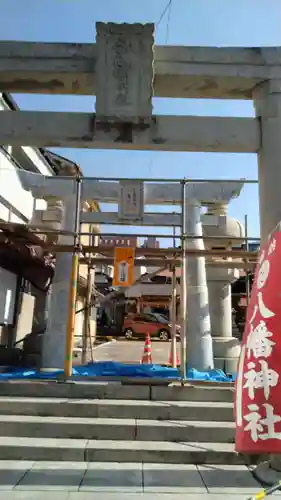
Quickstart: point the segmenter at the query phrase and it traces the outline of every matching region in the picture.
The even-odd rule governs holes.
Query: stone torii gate
[[[227,48],[168,46],[154,46],[153,25],[97,23],[96,44],[18,42],[0,41],[0,91],[61,94],[96,95],[96,113],[9,111],[0,113],[0,143],[5,144],[93,148],[134,149],[172,151],[194,151],[241,152],[258,153],[261,236],[263,242],[281,219],[279,187],[281,183],[281,143],[280,139],[281,117],[281,47]],[[192,98],[253,99],[257,118],[200,117],[188,116],[152,116],[152,95],[159,97]]]
[[[171,181],[161,182],[144,182],[140,180],[101,181],[94,178],[81,178],[80,208],[77,204],[77,181],[72,178],[61,178],[48,177],[19,170],[18,174],[24,188],[32,192],[35,199],[44,199],[53,205],[58,200],[62,206],[61,228],[62,232],[59,243],[74,245],[76,215],[78,211],[81,224],[117,224],[171,227],[180,226],[184,253],[182,266],[183,288],[182,300],[183,304],[183,333],[188,342],[188,366],[202,371],[214,368],[214,356],[220,359],[229,370],[235,372],[240,349],[239,342],[232,337],[231,296],[230,283],[235,274],[235,269],[224,268],[215,270],[206,265],[205,256],[191,255],[184,254],[187,249],[204,250],[202,223],[213,236],[218,228],[225,224],[225,215],[201,215],[201,206],[226,205],[234,198],[238,196],[243,186],[243,182],[204,182],[200,183]],[[65,353],[66,327],[68,315],[72,252],[57,253],[55,273],[53,282],[49,313],[49,319],[43,345],[42,368],[53,369],[63,368]],[[140,205],[140,213],[126,220],[119,212],[84,212],[80,210],[84,201],[91,199],[100,202],[122,204],[121,190],[126,185],[139,187],[143,201]],[[181,214],[170,213],[144,213],[145,205],[168,205],[173,204],[181,207]],[[159,260],[159,266],[166,263]],[[185,234],[191,239],[184,239]],[[209,302],[212,308],[209,312]],[[227,285],[227,292],[223,291]]]
[[[52,147],[67,147],[135,150],[237,152],[258,153],[259,164],[261,231],[263,240],[281,218],[281,209],[279,205],[279,186],[281,178],[280,159],[281,147],[279,137],[281,121],[281,48],[259,48],[253,49],[186,47],[154,47],[153,25],[97,23],[96,44],[35,43],[25,42],[0,42],[0,90],[17,92],[96,95],[96,113],[21,111],[1,111],[0,116],[0,143],[4,144]],[[163,97],[254,99],[258,119],[249,118],[174,116],[155,116],[152,112],[152,95]],[[118,194],[116,187],[98,182],[93,187],[89,179],[85,185],[90,198],[114,203]],[[191,232],[197,230],[194,223],[198,218],[198,202],[203,200],[197,194],[189,193],[190,211],[194,216],[189,228]],[[200,367],[210,366],[210,356],[203,354]],[[178,197],[172,189],[165,193],[167,199],[173,202]],[[197,257],[193,264],[199,277],[201,266]],[[61,195],[56,187],[52,185],[52,196]],[[160,188],[158,199],[163,201],[163,192]],[[158,186],[154,186],[154,196],[156,200]],[[218,192],[213,192],[215,199],[220,199]],[[208,193],[207,200],[212,198]]]

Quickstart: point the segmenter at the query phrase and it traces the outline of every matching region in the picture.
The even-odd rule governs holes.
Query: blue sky
[[[95,40],[95,21],[130,22],[157,22],[168,0],[1,0],[1,39],[6,40],[81,42],[90,42]],[[242,46],[270,46],[281,45],[281,0],[173,0],[169,28],[167,33],[167,14],[156,29],[156,44],[163,44],[167,41],[169,45]],[[142,152],[101,151],[61,149],[60,153],[78,162],[87,176],[120,176],[180,178],[185,176],[196,178],[257,178],[257,155],[237,154]],[[181,114],[231,116],[253,116],[252,102],[240,101],[162,99],[154,99],[154,112],[158,114]],[[94,97],[15,95],[17,102],[24,109],[68,111],[94,111]],[[249,218],[249,236],[255,237],[259,235],[258,207],[258,185],[247,185],[239,199],[232,201],[229,213],[242,221],[246,212]]]

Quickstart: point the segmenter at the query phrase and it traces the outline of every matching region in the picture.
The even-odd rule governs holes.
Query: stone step
[[[234,418],[233,415],[233,403],[215,402],[173,401],[154,401],[95,399],[84,400],[56,398],[40,398],[0,397],[0,415],[22,415],[45,416],[84,417],[117,418],[133,418],[159,420],[178,420],[221,421],[232,422]]]
[[[234,423],[230,422],[221,422],[175,421],[165,421],[130,419],[98,418],[43,417],[35,416],[11,415],[0,415],[0,435],[5,436],[33,437],[40,438],[75,439],[87,439],[134,441],[168,441],[175,442],[186,441],[229,443],[234,442]]]
[[[189,499],[196,500],[198,494],[198,500],[209,499],[229,498],[240,499],[239,493],[244,495],[242,500],[259,492],[262,488],[260,484],[256,482],[248,468],[244,465],[206,465],[155,463],[73,462],[41,461],[0,461],[0,491],[6,490],[2,497],[11,500],[29,500],[50,499],[52,494],[56,500],[61,499],[60,495],[65,494],[64,500],[77,499],[104,500],[151,500],[155,494],[159,497],[162,492],[164,500]],[[195,495],[189,498],[188,493]],[[76,492],[68,495],[69,491]]]
[[[0,460],[60,461],[81,462],[132,462],[193,464],[243,464],[243,457],[235,452],[233,444],[225,443],[206,443],[184,442],[178,443],[150,441],[123,441],[70,439],[8,437],[0,437]]]
[[[172,385],[160,385],[153,381],[145,384],[134,384],[130,385],[119,382],[70,382],[66,383],[53,381],[12,381],[0,383],[0,396],[18,397],[57,398],[84,399],[119,399],[165,401],[190,401],[233,402],[234,388],[228,384],[215,384],[210,383],[180,386],[180,384]]]

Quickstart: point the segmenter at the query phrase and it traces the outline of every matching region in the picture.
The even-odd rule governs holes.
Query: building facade
[[[48,206],[45,200],[35,200],[31,193],[24,188],[20,172],[25,171],[46,176],[57,176],[64,175],[71,176],[82,175],[81,171],[75,163],[52,152],[45,149],[25,146],[17,147],[12,147],[8,145],[0,145],[0,298],[0,364],[10,364],[17,355],[17,350],[13,347],[18,346],[26,348],[29,354],[39,354],[41,342],[41,335],[45,331],[48,315],[48,300],[55,262],[55,255],[46,255],[39,246],[30,248],[30,237],[29,224],[43,230],[47,223],[41,215],[48,212]],[[84,304],[87,270],[85,266],[81,266],[79,274],[77,310],[81,310]],[[17,110],[18,106],[8,93],[1,93],[0,98],[0,110]],[[82,335],[83,323],[83,312],[77,314],[77,326],[78,336]],[[39,237],[34,237],[35,246]],[[88,231],[88,227],[84,227],[84,232]]]

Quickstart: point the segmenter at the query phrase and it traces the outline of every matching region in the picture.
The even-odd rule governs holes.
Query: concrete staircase
[[[233,387],[196,386],[124,385],[119,382],[82,382],[68,383],[27,381],[0,383],[0,460],[62,461],[83,462],[130,462],[200,464],[241,464],[244,460],[234,450]]]

